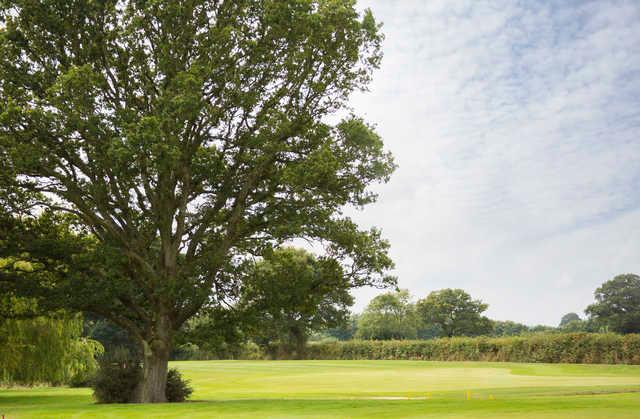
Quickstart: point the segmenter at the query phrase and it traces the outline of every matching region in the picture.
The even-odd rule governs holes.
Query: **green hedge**
[[[452,361],[491,361],[514,362],[633,364],[640,364],[640,334],[619,335],[615,334],[573,333],[556,333],[494,338],[486,337],[467,338],[463,337],[422,340],[365,341],[361,340],[338,342],[313,343],[308,346],[307,359],[354,360],[429,360]]]

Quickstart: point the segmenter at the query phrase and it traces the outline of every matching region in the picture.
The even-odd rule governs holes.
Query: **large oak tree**
[[[76,309],[99,314],[125,328],[139,342],[144,356],[144,376],[138,399],[144,402],[164,402],[167,362],[174,332],[205,305],[225,298],[239,288],[228,273],[244,259],[297,237],[323,243],[327,256],[339,262],[353,285],[390,283],[387,244],[376,230],[362,231],[342,212],[346,206],[361,207],[376,200],[368,185],[387,180],[395,166],[377,134],[362,120],[345,112],[349,94],[365,88],[381,57],[379,27],[369,11],[358,13],[353,0],[129,0],[0,0],[0,179],[2,204],[18,222],[46,211],[73,214],[72,227],[32,237],[63,238],[68,252],[45,258],[33,264],[54,270],[45,275],[19,275],[15,278],[47,278],[40,289],[43,302],[57,300]]]

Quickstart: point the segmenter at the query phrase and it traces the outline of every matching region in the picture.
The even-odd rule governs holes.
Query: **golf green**
[[[123,417],[380,417],[448,417],[605,418],[640,418],[640,366],[612,365],[527,364],[468,362],[379,361],[185,361],[171,363],[190,379],[195,390],[190,402],[178,404],[142,405],[99,405],[94,403],[90,389],[51,388],[45,387],[9,389],[0,389],[0,412],[6,419],[38,417],[62,418]]]

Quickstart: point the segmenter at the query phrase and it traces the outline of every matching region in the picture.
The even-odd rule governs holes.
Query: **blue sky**
[[[376,125],[389,150],[395,155],[399,168],[389,183],[379,187],[380,201],[353,216],[363,225],[379,226],[390,241],[400,286],[420,298],[436,288],[461,287],[490,304],[489,317],[532,323],[556,324],[567,311],[581,312],[592,300],[595,287],[619,273],[640,272],[640,1],[584,1],[372,0],[359,2],[360,7],[370,7],[386,33],[383,67],[375,74],[370,93],[355,95],[351,101],[355,111]],[[356,290],[356,310],[360,310],[378,290]]]

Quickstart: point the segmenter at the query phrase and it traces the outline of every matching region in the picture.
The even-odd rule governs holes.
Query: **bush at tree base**
[[[371,341],[359,340],[310,344],[307,350],[307,359],[358,360],[411,360],[468,361],[532,362],[551,363],[624,364],[640,364],[640,334],[620,335],[616,334],[578,333],[543,333],[521,336],[492,338],[486,337],[460,337],[425,340],[405,340]]]
[[[130,403],[135,400],[136,392],[142,377],[141,361],[137,355],[132,353],[126,348],[117,348],[101,358],[96,376],[91,380],[95,399],[100,403]],[[167,374],[166,395],[167,402],[183,402],[194,392],[187,379],[186,381],[177,369],[169,369]]]
[[[135,396],[137,387],[142,377],[142,372],[141,363],[139,359],[131,354],[126,348],[117,348],[110,352],[100,359],[99,364],[99,368],[94,379],[92,381],[92,385],[95,399],[100,403],[128,403],[133,401]]]
[[[172,368],[168,370],[167,378],[166,393],[166,397],[168,402],[183,402],[193,393],[193,389],[190,385],[188,380],[183,379],[182,374],[176,369]]]

